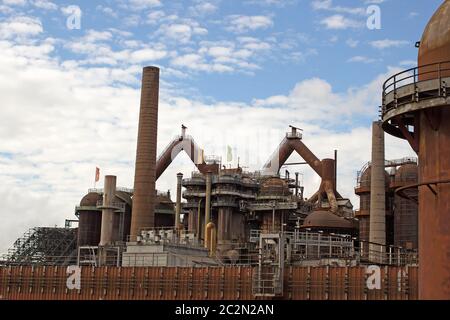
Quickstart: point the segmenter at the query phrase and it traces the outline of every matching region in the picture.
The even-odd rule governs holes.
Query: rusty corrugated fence
[[[140,300],[245,300],[258,299],[252,293],[252,267],[243,266],[219,267],[82,267],[81,272],[81,289],[68,290],[66,283],[68,276],[65,267],[49,267],[15,266],[13,267],[0,267],[0,299],[15,300]],[[369,290],[366,284],[368,275],[365,267],[286,267],[284,277],[284,290],[282,299],[295,300],[412,300],[418,299],[418,274],[417,267],[381,267],[381,289]]]

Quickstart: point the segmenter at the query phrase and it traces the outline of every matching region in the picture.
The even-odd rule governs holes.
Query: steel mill
[[[328,145],[330,158],[319,159],[314,153],[314,145],[308,143],[308,135],[294,123],[286,123],[286,133],[260,170],[249,171],[239,165],[232,167],[224,166],[221,159],[199,146],[183,124],[175,124],[172,131],[180,133],[157,155],[160,69],[152,66],[143,68],[134,180],[133,188],[120,187],[120,176],[105,175],[103,189],[89,189],[75,208],[75,220],[67,220],[64,228],[33,228],[17,240],[0,262],[0,299],[317,299],[361,300],[366,299],[450,299],[450,122],[450,97],[446,94],[450,87],[450,1],[445,1],[430,20],[419,44],[418,67],[403,71],[387,79],[380,91],[382,99],[380,119],[372,123],[371,159],[357,169],[355,192],[360,200],[356,210],[347,195],[338,190],[338,154],[333,145]],[[193,172],[181,172],[172,177],[177,184],[175,194],[156,190],[156,182],[181,152],[186,153],[197,169]],[[321,180],[317,191],[301,183],[298,173],[282,169],[293,153],[297,153]],[[385,159],[385,133],[407,140],[418,156],[396,159]],[[73,291],[66,288],[68,267],[80,267],[81,285]],[[373,275],[380,278],[379,286],[371,287],[368,283]],[[305,198],[305,190],[313,195]]]

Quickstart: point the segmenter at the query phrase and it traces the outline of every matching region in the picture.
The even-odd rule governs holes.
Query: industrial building
[[[159,68],[147,67],[143,68],[134,185],[132,189],[117,186],[118,176],[106,175],[103,189],[90,189],[75,208],[78,226],[72,229],[70,220],[66,228],[36,228],[25,234],[0,261],[0,298],[42,298],[42,292],[48,292],[47,298],[68,299],[243,299],[266,298],[299,299],[450,299],[450,244],[449,233],[450,209],[449,124],[441,119],[450,115],[447,93],[450,76],[450,2],[446,0],[431,19],[420,42],[418,66],[387,79],[382,89],[381,120],[372,124],[372,159],[358,171],[355,192],[360,198],[359,209],[355,211],[349,199],[337,190],[337,151],[334,158],[318,159],[308,145],[301,129],[291,125],[271,156],[260,170],[249,172],[240,167],[225,168],[219,157],[207,154],[188,133],[183,124],[180,132],[157,157],[158,128]],[[186,175],[176,174],[177,188],[174,203],[169,193],[156,190],[155,183],[181,151],[185,151],[198,170]],[[309,199],[304,197],[305,186],[300,184],[298,174],[280,170],[294,151],[321,178],[320,186]],[[419,157],[386,161],[384,132],[407,139]],[[63,291],[65,266],[81,266],[81,288],[74,292]],[[367,266],[380,266],[381,288],[367,289]],[[55,282],[46,286],[29,280],[34,278]]]

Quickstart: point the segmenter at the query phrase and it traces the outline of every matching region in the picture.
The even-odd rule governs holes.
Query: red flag
[[[100,170],[97,166],[96,169],[95,178],[95,182],[98,182],[100,177]]]

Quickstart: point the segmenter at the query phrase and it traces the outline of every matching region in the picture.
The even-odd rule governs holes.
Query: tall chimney
[[[385,166],[384,131],[382,130],[382,121],[373,122],[372,133],[372,151],[371,174],[370,214],[370,219],[369,242],[385,245],[386,243],[386,226],[385,189]],[[381,247],[376,245],[370,245],[370,252],[374,253],[373,257],[369,257],[370,260],[376,262],[380,262],[376,257],[381,257]],[[380,256],[376,253],[374,252],[380,252]]]
[[[116,190],[116,176],[107,175],[105,177],[103,197],[102,212],[101,233],[100,242],[99,246],[103,246],[111,244],[115,240],[115,235],[113,234],[114,220],[114,216],[115,212],[113,204],[115,198]]]
[[[135,172],[133,203],[130,235],[133,237],[137,236],[142,228],[154,227],[155,222],[154,211],[156,192],[155,186],[156,176],[157,125],[158,119],[159,79],[159,68],[150,66],[143,69],[140,109]]]

